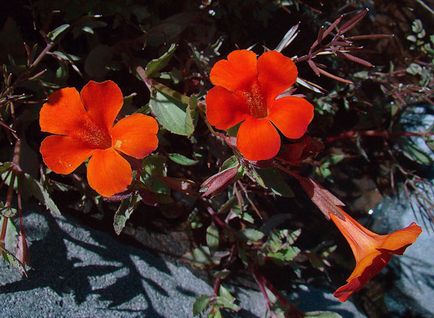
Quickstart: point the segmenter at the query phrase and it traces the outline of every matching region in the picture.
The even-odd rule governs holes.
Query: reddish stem
[[[258,285],[258,286],[266,301],[267,307],[270,312],[272,312],[272,307],[273,305],[269,298],[266,288],[267,288],[277,297],[278,301],[282,304],[286,311],[285,314],[286,317],[297,318],[303,318],[304,314],[293,305],[287,301],[285,297],[266,279],[266,277],[261,274],[255,266],[250,267],[250,271]]]

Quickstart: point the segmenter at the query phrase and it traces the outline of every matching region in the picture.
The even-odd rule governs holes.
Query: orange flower
[[[46,166],[58,174],[69,174],[90,157],[87,172],[87,178],[90,186],[103,196],[109,196],[126,190],[132,180],[132,172],[131,167],[127,160],[122,157],[119,152],[138,159],[142,159],[156,149],[158,145],[157,133],[158,125],[154,118],[141,114],[134,114],[122,119],[113,126],[115,119],[123,105],[123,96],[119,87],[112,80],[99,83],[91,81],[83,87],[80,93],[74,88],[63,88],[50,95],[40,112],[40,126],[42,131],[51,133],[56,135],[46,137],[41,144],[40,151]]]
[[[241,122],[237,136],[237,148],[246,159],[254,161],[271,159],[279,152],[281,141],[276,126],[286,138],[297,139],[303,136],[309,124],[313,118],[313,106],[303,98],[292,96],[275,99],[296,82],[298,71],[293,61],[276,51],[267,51],[257,59],[255,52],[244,50],[237,50],[230,53],[226,59],[218,61],[213,67],[210,74],[210,80],[215,86],[208,93],[206,99],[207,109],[206,113],[209,123],[219,129],[226,130]]]
[[[389,262],[393,254],[402,255],[407,247],[416,241],[422,230],[417,224],[413,223],[405,228],[386,235],[379,235],[370,231],[364,227],[342,210],[340,209],[344,218],[342,219],[330,212],[330,216],[332,220],[347,240],[353,252],[356,262],[356,267],[350,276],[347,280],[347,284],[338,288],[333,295],[343,302],[347,300],[353,293],[361,289],[365,284],[382,270]]]

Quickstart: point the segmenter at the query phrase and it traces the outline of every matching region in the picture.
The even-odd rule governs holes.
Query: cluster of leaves
[[[391,41],[388,30],[362,35],[357,31],[368,10],[342,1],[313,8],[300,1],[235,1],[230,4],[214,1],[186,1],[176,4],[170,1],[152,1],[148,4],[131,0],[121,4],[114,0],[74,1],[38,0],[28,7],[19,2],[11,5],[15,11],[0,23],[0,59],[3,82],[0,93],[0,178],[2,198],[0,202],[0,248],[5,260],[25,271],[28,263],[23,206],[32,196],[54,214],[59,214],[59,209],[54,202],[63,202],[60,211],[77,210],[110,224],[118,235],[139,222],[154,226],[160,219],[166,231],[182,228],[191,238],[192,249],[181,258],[192,265],[211,271],[214,282],[214,295],[200,295],[193,307],[194,314],[220,318],[227,311],[239,312],[240,307],[227,282],[239,282],[241,278],[250,277],[264,296],[271,317],[339,317],[334,313],[322,312],[302,313],[287,301],[286,293],[300,284],[314,282],[328,284],[319,274],[328,273],[332,263],[346,264],[335,251],[336,246],[320,221],[312,221],[305,211],[312,208],[301,188],[313,190],[312,200],[318,207],[336,204],[336,198],[300,175],[312,175],[338,190],[351,189],[357,198],[364,195],[354,190],[353,178],[370,177],[380,191],[386,193],[395,187],[396,180],[403,181],[409,191],[424,192],[422,173],[432,164],[430,157],[411,138],[422,138],[432,151],[432,126],[423,131],[406,131],[402,119],[413,103],[423,101],[432,104],[428,94],[432,89],[432,47],[420,21],[411,22],[411,33],[407,34],[409,52],[415,52],[417,62],[395,67],[381,61],[378,70],[366,58],[366,49],[359,43],[366,40]],[[258,43],[290,55],[296,47],[294,59],[300,68],[299,88],[316,106],[316,118],[310,133],[318,138],[314,147],[300,156],[304,164],[280,160],[258,166],[246,161],[237,152],[234,145],[235,130],[226,135],[214,130],[206,121],[204,97],[210,86],[208,76],[211,65],[237,45],[251,46]],[[158,151],[142,161],[131,162],[137,173],[129,191],[107,199],[97,196],[87,185],[80,169],[69,176],[58,176],[45,169],[38,155],[38,147],[43,137],[38,128],[38,112],[45,99],[53,90],[67,86],[81,86],[89,79],[112,79],[119,83],[125,95],[124,113],[139,112],[155,116],[161,126]],[[275,267],[291,279],[282,284],[272,280]],[[304,21],[293,27],[288,26],[288,15]],[[299,175],[288,175],[282,165],[294,168]],[[353,69],[354,65],[369,67],[369,71]],[[348,14],[335,16],[344,5]],[[278,38],[262,38],[268,34],[278,34]],[[311,231],[320,231],[321,235],[308,236]]]

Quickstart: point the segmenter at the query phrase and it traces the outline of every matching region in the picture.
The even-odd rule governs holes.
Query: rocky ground
[[[81,225],[78,221],[68,216],[56,218],[44,212],[38,213],[27,213],[25,221],[30,242],[31,269],[28,278],[22,278],[18,272],[0,262],[0,317],[108,317],[192,317],[192,305],[197,295],[212,293],[212,288],[206,281],[197,277],[186,267],[150,253],[124,244],[107,234]],[[342,305],[328,292],[306,287],[294,296],[296,302],[304,311],[331,310],[338,312],[345,318],[353,318],[364,317],[350,301]],[[265,313],[265,305],[262,297],[258,291],[238,288],[237,294],[244,310],[235,317],[263,317]]]

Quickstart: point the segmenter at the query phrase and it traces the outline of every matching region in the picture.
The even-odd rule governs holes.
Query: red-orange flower
[[[109,196],[127,189],[132,180],[132,169],[127,160],[123,158],[119,152],[138,159],[142,159],[156,149],[158,145],[157,133],[158,125],[154,118],[141,114],[134,114],[120,120],[113,126],[115,119],[123,105],[123,96],[119,87],[112,80],[99,83],[91,81],[79,92],[74,88],[63,88],[50,95],[40,112],[40,124],[41,130],[55,135],[46,137],[41,144],[40,151],[46,166],[58,174],[69,174],[90,157],[87,172],[87,178],[90,186],[103,196]]]
[[[349,243],[356,261],[356,267],[350,276],[347,280],[347,284],[337,289],[334,294],[341,302],[345,301],[355,292],[362,288],[365,284],[382,270],[389,262],[393,254],[398,255],[402,255],[407,247],[416,241],[422,230],[417,224],[413,223],[405,228],[386,235],[379,235],[368,230],[351,217],[340,208],[343,218],[341,218],[330,212],[330,217]]]
[[[210,80],[215,86],[208,93],[206,99],[207,108],[206,112],[209,123],[219,129],[226,130],[241,122],[237,135],[237,148],[246,159],[254,161],[272,159],[279,151],[281,143],[279,134],[275,127],[287,138],[297,139],[303,136],[309,124],[313,118],[313,106],[303,98],[292,96],[276,98],[296,82],[298,72],[296,66],[292,60],[276,51],[269,51],[262,54],[257,60],[255,52],[244,50],[237,50],[230,53],[226,59],[218,61],[213,67],[210,74]]]

